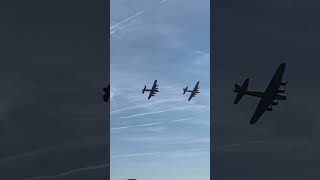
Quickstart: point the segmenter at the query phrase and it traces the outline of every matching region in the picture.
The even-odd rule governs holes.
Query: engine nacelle
[[[278,90],[278,93],[285,93],[286,90],[285,89],[281,90],[282,89]]]
[[[274,101],[273,100],[272,105],[278,105],[279,102],[278,101]]]
[[[269,107],[265,110],[269,111],[273,111],[272,106],[270,107]]]
[[[280,84],[280,85],[284,86],[289,82],[287,81],[282,81]]]

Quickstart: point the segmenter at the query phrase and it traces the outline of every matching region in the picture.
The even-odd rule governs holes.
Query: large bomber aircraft
[[[284,95],[285,91],[285,89],[281,89],[280,90],[281,86],[286,86],[287,82],[288,81],[282,81],[282,78],[285,70],[286,64],[287,63],[282,63],[278,68],[271,81],[268,86],[264,92],[252,91],[248,91],[249,79],[248,77],[241,86],[235,83],[235,87],[234,92],[238,93],[234,101],[234,104],[237,104],[245,94],[246,95],[257,97],[261,99],[250,121],[250,124],[255,124],[265,111],[273,111],[272,107],[278,104],[280,100],[286,100],[286,96]]]
[[[147,91],[149,91],[150,92],[148,98],[149,100],[153,95],[154,97],[156,93],[159,92],[158,89],[157,80],[155,80],[151,89],[146,89],[146,85],[145,85],[143,90],[142,88],[142,92],[143,94]]]
[[[199,92],[200,94],[199,89],[199,81],[198,81],[195,86],[193,90],[188,90],[188,86],[185,88],[183,88],[183,94],[185,94],[187,92],[191,92],[191,93],[188,100],[189,101],[193,98],[191,97],[195,97]]]

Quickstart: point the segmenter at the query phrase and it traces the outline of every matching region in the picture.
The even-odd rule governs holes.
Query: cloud
[[[172,103],[181,102],[184,100],[180,99],[165,99],[163,100],[159,100],[154,102],[143,104],[136,105],[123,108],[115,110],[113,110],[109,113],[112,115],[118,113],[122,113],[122,112],[136,109],[143,108],[150,109],[154,109],[153,107],[160,105],[158,104],[167,103]]]
[[[117,31],[122,29],[135,22],[134,19],[135,18],[143,14],[144,12],[145,11],[140,11],[131,16],[119,22],[114,25],[110,26],[110,35],[114,34]]]
[[[66,176],[81,172],[85,171],[94,170],[98,169],[107,168],[109,167],[109,163],[105,163],[103,164],[91,166],[80,168],[73,169],[66,172],[60,173],[56,175],[39,176],[32,177],[28,178],[23,179],[25,180],[32,180],[49,179],[55,179],[57,178]]]
[[[197,105],[199,106],[187,106],[174,108],[161,110],[159,111],[148,112],[144,113],[134,114],[129,116],[121,117],[119,118],[126,119],[135,117],[140,116],[150,115],[157,114],[165,112],[180,110],[185,110],[189,109],[193,110],[197,110],[205,108],[207,108],[207,106],[203,106]]]
[[[152,155],[150,156],[157,155],[163,155],[175,153],[181,153],[193,151],[203,151],[206,149],[200,148],[194,148],[192,149],[179,150],[173,151],[155,152],[141,153],[130,154],[114,155],[111,156],[112,159],[117,158],[132,157],[143,156],[147,156]]]
[[[119,130],[131,128],[143,127],[152,126],[159,125],[167,123],[173,123],[187,121],[196,119],[194,118],[185,118],[183,119],[172,120],[167,122],[162,122],[148,123],[137,125],[125,126],[119,127],[115,127],[109,129],[113,130]]]

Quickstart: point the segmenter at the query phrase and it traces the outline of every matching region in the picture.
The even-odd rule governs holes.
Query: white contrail
[[[179,119],[168,122],[171,123],[178,122],[192,120],[196,118],[186,118],[184,119]]]
[[[157,122],[155,123],[151,123],[138,125],[126,126],[114,128],[110,128],[111,130],[115,130],[124,129],[136,127],[143,127],[157,125],[162,124]]]
[[[184,99],[164,99],[166,100],[161,100],[154,102],[146,104],[133,106],[127,107],[120,109],[111,111],[110,114],[120,113],[121,112],[135,109],[142,108],[149,108],[155,105],[163,103],[167,103],[178,102],[184,101]]]
[[[156,125],[165,124],[165,122],[156,122],[154,123],[149,123],[137,125],[128,126],[124,126],[120,127],[110,128],[110,130],[118,130],[132,128],[141,127],[152,126]],[[170,121],[167,123],[172,123],[184,121],[195,119],[196,118],[185,118],[183,119],[179,119]]]
[[[115,28],[110,31],[110,35],[111,35],[122,29],[123,29],[130,25],[135,23],[137,21],[135,20],[131,21],[130,22],[130,23],[125,24],[122,26],[117,27],[119,28]]]
[[[69,171],[61,173],[56,175],[48,176],[41,176],[26,178],[23,180],[28,180],[45,179],[50,179],[59,177],[66,176],[76,173],[84,171],[100,169],[109,167],[109,164],[107,163],[103,164],[94,166],[92,166],[81,168],[73,169]]]
[[[110,26],[110,31],[120,26],[121,26],[121,24],[125,23],[138,16],[144,13],[144,10],[140,11],[137,13],[131,16],[126,19],[119,22],[114,25]]]
[[[111,26],[110,27],[110,35],[112,35],[117,31],[124,28],[129,25],[135,22],[132,22],[126,25],[122,26],[122,27],[121,29],[121,25],[131,20],[132,19],[141,15],[146,11],[142,10],[137,13],[129,17],[128,18],[121,21]],[[161,0],[160,3],[161,4],[166,2],[169,0]]]
[[[134,117],[139,116],[149,115],[163,113],[163,112],[167,112],[171,111],[180,110],[192,108],[202,108],[206,106],[183,106],[185,107],[181,107],[168,109],[158,111],[143,113],[136,114],[124,117],[120,117],[120,118],[125,119]]]
[[[275,144],[273,143],[268,143],[264,140],[253,140],[255,141],[250,141],[243,143],[238,143],[223,145],[216,148],[216,150],[224,150],[235,147],[238,147],[244,144]]]
[[[127,157],[131,157],[142,156],[151,155],[166,154],[175,153],[182,152],[197,151],[206,150],[204,149],[199,148],[196,148],[192,149],[180,150],[174,151],[170,151],[158,152],[142,153],[129,154],[115,155],[111,156],[111,158],[116,158]]]

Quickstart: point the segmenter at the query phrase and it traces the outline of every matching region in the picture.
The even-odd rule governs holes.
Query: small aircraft
[[[188,90],[188,86],[185,88],[183,88],[183,94],[185,94],[187,92],[191,92],[191,94],[188,100],[189,101],[193,98],[191,97],[195,97],[199,92],[200,94],[199,89],[199,81],[198,81],[195,86],[193,90],[191,91],[192,90]]]
[[[255,124],[265,111],[273,111],[272,107],[278,104],[280,100],[286,100],[286,96],[284,95],[285,91],[285,89],[280,89],[281,87],[285,87],[288,82],[286,81],[282,81],[282,78],[285,70],[286,64],[287,63],[284,63],[280,64],[275,73],[271,81],[268,86],[264,92],[252,91],[248,91],[249,79],[248,77],[241,86],[235,83],[235,87],[234,92],[238,93],[234,101],[234,104],[237,104],[241,99],[244,95],[247,95],[261,98],[259,103],[250,121],[250,124]]]
[[[153,95],[154,97],[156,93],[159,92],[158,89],[157,80],[155,80],[151,89],[146,89],[146,85],[145,85],[143,90],[142,88],[142,92],[144,95],[144,92],[149,91],[150,93],[148,97],[149,100]]]
[[[104,93],[103,98],[104,102],[105,102],[109,101],[110,97],[110,83],[106,89],[104,86],[103,90],[105,94]]]

